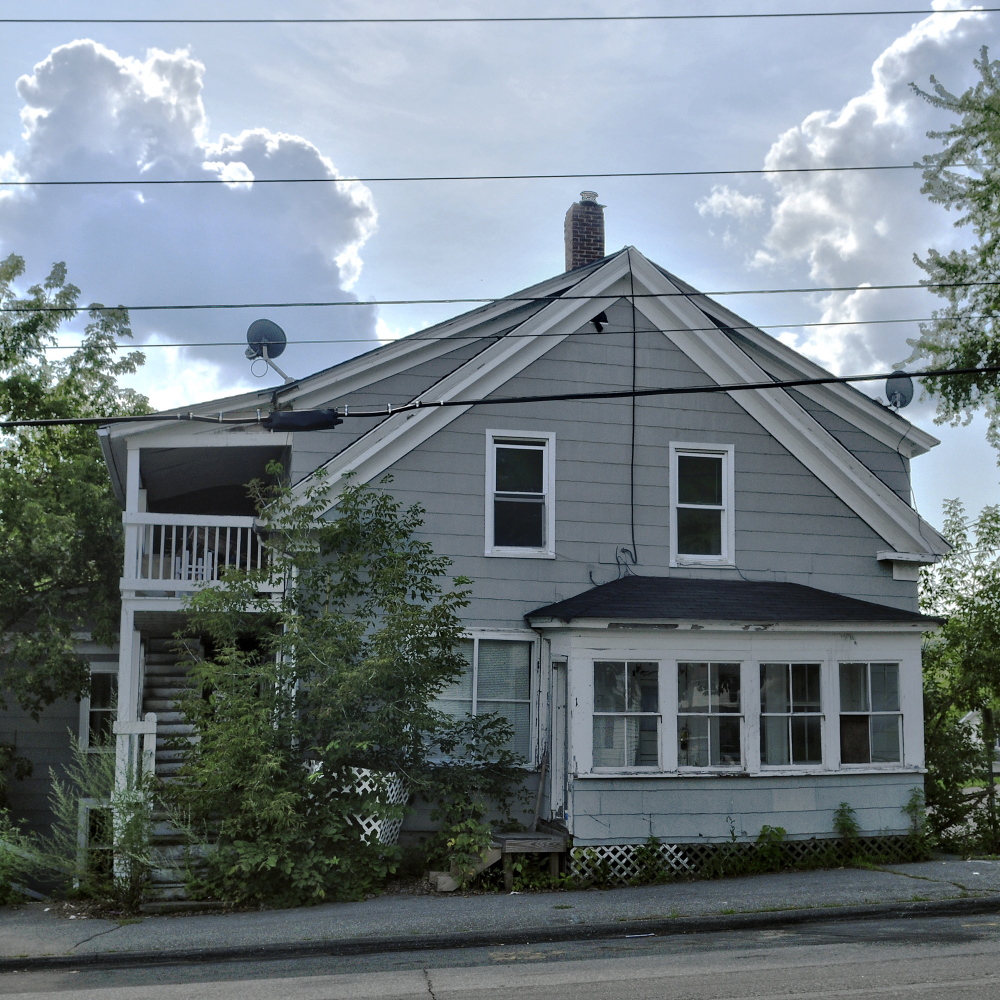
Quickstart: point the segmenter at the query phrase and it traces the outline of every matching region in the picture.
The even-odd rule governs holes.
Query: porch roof
[[[576,619],[616,619],[628,621],[673,619],[711,621],[900,623],[933,625],[944,623],[942,619],[824,591],[800,584],[741,580],[714,580],[630,575],[588,590],[576,596],[526,613],[526,619],[556,619],[566,622]]]

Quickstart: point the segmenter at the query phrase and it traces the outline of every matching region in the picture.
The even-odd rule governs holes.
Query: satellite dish
[[[914,388],[912,380],[905,372],[896,372],[887,378],[885,387],[887,400],[890,406],[896,409],[900,409],[906,406],[913,400]]]
[[[284,331],[275,323],[268,319],[259,319],[251,323],[247,331],[247,341],[249,346],[246,352],[248,358],[258,358],[271,359],[280,356],[286,348],[287,340]]]

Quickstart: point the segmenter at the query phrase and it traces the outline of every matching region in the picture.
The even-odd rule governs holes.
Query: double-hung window
[[[463,641],[456,648],[465,658],[467,665],[461,676],[438,695],[435,704],[437,708],[459,718],[469,715],[497,714],[505,719],[514,730],[508,748],[528,762],[531,751],[531,718],[530,705],[531,669],[533,642],[476,638]]]
[[[660,725],[659,702],[658,664],[654,662],[622,661],[595,661],[594,670],[593,768],[630,768],[641,767],[656,768],[660,767],[659,738]]]
[[[554,506],[553,499],[554,435],[517,436],[503,432],[491,431],[488,436],[486,507],[486,554],[535,557],[550,557],[554,555]]]
[[[90,750],[110,749],[113,738],[113,724],[117,716],[118,672],[102,671],[93,671],[91,675],[90,694],[81,700],[81,743]]]
[[[873,764],[896,763],[901,762],[902,730],[902,719],[900,707],[898,664],[882,662],[841,662],[840,667],[840,728],[841,762],[845,764]]]
[[[670,448],[671,542],[673,563],[677,565],[694,564],[731,564],[734,560],[734,505],[733,446],[703,446],[672,443]]]
[[[822,725],[820,679],[820,663],[761,663],[760,668],[761,719],[761,762],[766,765],[822,764]]]
[[[678,663],[678,765],[684,767],[738,766],[742,764],[742,709],[740,675],[741,668],[739,663],[687,663]]]

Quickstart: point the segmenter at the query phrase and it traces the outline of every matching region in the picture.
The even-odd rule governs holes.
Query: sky
[[[41,281],[54,261],[64,261],[84,300],[115,304],[338,301],[338,307],[132,313],[133,327],[149,361],[133,382],[162,408],[259,386],[239,345],[250,322],[265,315],[283,325],[291,343],[280,364],[298,377],[448,317],[462,307],[368,304],[376,300],[503,296],[563,270],[562,216],[583,189],[596,190],[606,208],[608,252],[629,244],[704,291],[849,286],[855,292],[728,296],[720,301],[839,374],[884,370],[907,359],[918,319],[929,316],[936,299],[926,290],[864,291],[864,286],[920,280],[913,255],[965,245],[952,215],[921,196],[919,171],[755,176],[253,185],[253,178],[406,176],[683,170],[910,163],[939,147],[925,134],[949,121],[912,91],[911,82],[927,89],[932,73],[953,92],[972,85],[981,46],[997,46],[1000,14],[978,13],[957,0],[934,0],[925,14],[863,17],[534,24],[304,25],[5,24],[0,35],[0,180],[223,178],[227,184],[195,187],[51,187],[0,191],[0,253],[26,257],[29,281]],[[971,511],[1000,500],[1000,474],[981,419],[962,427],[934,426],[932,401],[917,400],[905,414],[943,442],[914,463],[914,492],[920,512],[938,524],[943,498],[960,496]],[[413,17],[414,5],[397,0],[212,3],[39,0],[5,5],[1,16],[119,18],[142,17]],[[559,0],[443,1],[420,4],[420,16],[779,12],[802,11],[801,0]],[[904,9],[925,4],[816,0],[812,10]]]

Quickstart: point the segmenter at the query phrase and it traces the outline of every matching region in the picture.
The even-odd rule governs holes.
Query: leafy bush
[[[520,782],[519,759],[507,749],[511,729],[501,720],[489,716],[456,720],[432,707],[435,696],[467,666],[456,646],[465,635],[458,611],[468,603],[467,579],[456,578],[450,591],[440,585],[450,563],[414,536],[422,524],[420,507],[405,508],[386,491],[351,483],[336,498],[337,517],[323,518],[332,504],[321,479],[301,500],[282,487],[256,489],[257,500],[268,525],[266,570],[228,573],[225,588],[207,588],[189,599],[190,631],[203,637],[207,653],[194,656],[190,669],[192,688],[181,707],[197,738],[179,744],[186,751],[180,774],[159,792],[172,811],[185,820],[191,842],[210,844],[210,853],[191,869],[194,893],[239,903],[284,906],[362,898],[397,868],[400,852],[365,832],[364,819],[399,818],[403,808],[386,805],[377,793],[359,791],[356,771],[403,776],[411,793],[432,802],[443,829],[433,849],[469,858],[487,837],[482,819],[492,806],[508,813]],[[274,600],[267,591],[282,581],[295,581]]]
[[[8,903],[23,901],[24,896],[13,887],[30,881],[41,872],[43,865],[38,852],[38,845],[35,838],[24,832],[12,819],[8,811],[0,809],[0,905]]]

